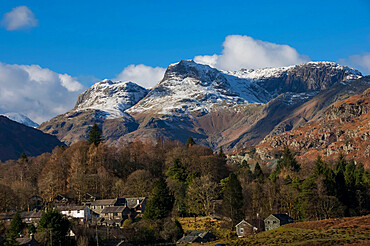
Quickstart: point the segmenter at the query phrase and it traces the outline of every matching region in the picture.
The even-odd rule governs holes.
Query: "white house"
[[[60,212],[62,214],[68,217],[68,218],[79,219],[81,222],[86,223],[90,221],[91,221],[92,217],[91,211],[89,207],[85,206],[60,206],[62,207],[58,207],[58,209]]]

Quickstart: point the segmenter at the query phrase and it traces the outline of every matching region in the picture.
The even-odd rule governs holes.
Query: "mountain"
[[[31,127],[38,127],[39,125],[30,119],[26,116],[20,113],[14,113],[13,112],[9,113],[1,114],[1,115],[5,116],[10,119],[17,122],[25,125]]]
[[[11,159],[18,159],[24,151],[27,156],[36,156],[41,154],[45,152],[51,152],[54,147],[64,145],[54,136],[52,136],[34,128],[30,127],[24,125],[9,119],[4,116],[0,116],[0,160],[5,161]]]
[[[70,111],[41,124],[39,128],[42,131],[56,136],[67,145],[82,139],[86,139],[91,126],[96,123],[102,128],[105,137],[113,140],[136,129],[138,125],[132,117],[124,111],[134,105],[144,97],[148,92],[148,90],[132,82],[113,82],[109,80],[104,80],[95,84],[80,95],[74,108]]]
[[[278,135],[269,134],[256,148],[262,160],[267,160],[272,159],[272,152],[287,146],[296,152],[298,157],[305,160],[314,160],[319,154],[325,158],[334,159],[342,152],[349,158],[352,158],[363,163],[367,169],[370,167],[370,88],[359,95],[354,95],[346,99],[333,103],[322,113],[320,117],[292,130],[284,132]]]
[[[134,84],[130,84],[135,90],[128,89],[123,82],[114,82],[106,80],[94,85],[80,96],[73,110],[42,124],[39,129],[55,135],[67,144],[87,137],[87,133],[93,123],[99,123],[103,130],[103,135],[108,143],[120,145],[138,138],[145,140],[155,140],[162,137],[184,141],[191,135],[196,142],[217,149],[221,146],[229,150],[241,148],[247,145],[258,144],[267,134],[287,131],[306,123],[317,116],[333,102],[364,91],[369,86],[368,79],[363,79],[361,73],[353,69],[329,62],[311,62],[299,65],[280,68],[270,68],[254,70],[222,71],[186,60],[168,66],[163,79],[149,91]]]

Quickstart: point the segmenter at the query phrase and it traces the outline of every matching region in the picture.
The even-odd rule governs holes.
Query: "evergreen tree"
[[[285,147],[282,156],[278,161],[276,170],[277,174],[284,168],[288,169],[288,170],[296,172],[300,170],[300,166],[296,160],[294,154],[288,149],[290,148]]]
[[[226,155],[225,155],[222,147],[221,145],[218,155],[220,156],[218,157],[225,158],[226,158]]]
[[[46,234],[48,239],[48,245],[51,245],[50,238],[52,241],[52,245],[64,245],[65,236],[66,236],[68,231],[69,231],[70,226],[70,222],[59,213],[58,211],[54,210],[50,210],[48,211],[43,213],[40,219],[39,225],[38,229]]]
[[[102,143],[102,132],[98,125],[95,123],[90,130],[88,134],[89,136],[89,144],[95,144],[95,146],[98,146],[101,141]]]
[[[25,226],[25,224],[23,223],[19,212],[17,211],[14,216],[11,222],[8,234],[7,235],[7,241],[9,245],[13,245],[11,244],[15,242],[15,239],[19,237],[21,233]]]
[[[28,158],[26,154],[24,153],[26,152],[22,152],[22,153],[19,159],[19,162],[23,164],[28,162]]]
[[[185,145],[187,148],[191,146],[196,144],[192,137],[190,136],[187,140],[186,144]]]
[[[144,216],[145,219],[162,219],[168,217],[172,209],[174,200],[172,195],[170,195],[169,190],[165,181],[162,177],[156,182],[154,183],[150,196],[150,197],[145,209]]]
[[[234,225],[235,224],[236,224],[240,219],[244,217],[244,214],[242,213],[243,201],[242,187],[237,177],[234,173],[231,173],[228,178],[221,180],[221,185],[223,193],[222,207],[223,213],[226,216],[232,219]]]
[[[264,179],[264,175],[262,170],[258,162],[257,162],[255,167],[253,175],[256,180],[261,183],[263,183]]]

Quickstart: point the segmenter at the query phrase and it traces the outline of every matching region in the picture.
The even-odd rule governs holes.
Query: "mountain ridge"
[[[163,137],[185,141],[191,135],[198,143],[206,145],[216,149],[222,146],[229,150],[252,144],[256,144],[272,131],[287,131],[312,119],[312,115],[301,116],[302,113],[296,112],[300,106],[313,99],[322,92],[334,87],[344,85],[347,95],[353,88],[345,83],[356,83],[361,80],[362,74],[356,70],[333,63],[327,62],[314,62],[282,68],[269,68],[257,70],[242,70],[235,72],[221,71],[206,65],[198,64],[190,60],[183,60],[169,66],[162,80],[150,90],[139,90],[128,92],[127,88],[121,87],[118,91],[125,96],[115,98],[115,91],[111,88],[125,82],[114,82],[107,80],[97,83],[80,95],[75,108],[66,114],[60,115],[41,125],[39,129],[55,135],[60,139],[68,144],[87,137],[87,133],[93,123],[97,123],[102,127],[104,138],[111,144],[123,144],[138,139],[153,140]],[[107,84],[101,91],[105,96],[93,92],[99,83]],[[366,83],[359,82],[359,90],[353,90],[360,93],[370,85]],[[124,100],[126,106],[120,107],[119,103],[106,103],[108,99],[114,101]],[[132,83],[131,87],[141,87]],[[126,102],[127,97],[134,100]],[[130,97],[130,93],[139,93]],[[93,104],[100,100],[98,106]],[[324,100],[319,102],[325,104]],[[105,108],[100,105],[109,106]]]

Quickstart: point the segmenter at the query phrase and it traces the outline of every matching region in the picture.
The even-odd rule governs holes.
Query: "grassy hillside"
[[[227,245],[370,245],[370,215],[368,216],[343,218],[337,219],[332,219],[317,221],[301,222],[285,225],[275,230],[262,232],[256,235],[244,238],[237,238],[231,230],[226,229],[222,229],[225,222],[213,220],[209,218],[197,218],[197,230],[206,230],[210,228],[219,238],[218,240],[211,243],[203,244],[204,245],[214,245],[217,243],[224,243]],[[194,218],[191,219],[188,218],[184,219],[179,219],[183,226],[184,230],[195,229],[194,224]],[[212,225],[207,228],[207,226]]]

